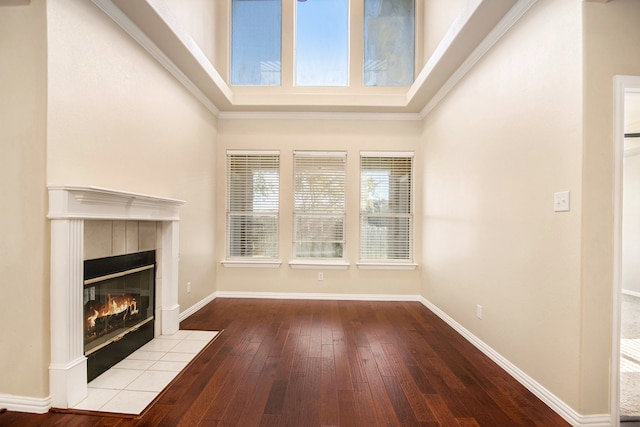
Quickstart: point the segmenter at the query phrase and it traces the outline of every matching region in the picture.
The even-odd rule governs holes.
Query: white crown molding
[[[525,13],[535,4],[537,0],[519,0],[491,31],[462,64],[428,102],[420,113],[420,118],[425,118],[447,95],[462,79],[487,52],[499,41],[514,24],[518,22]]]
[[[200,102],[214,115],[218,116],[220,112],[218,108],[182,71],[128,16],[110,0],[92,0],[94,4],[98,7],[125,31],[137,42],[190,92]]]
[[[329,95],[318,109],[335,110],[331,112],[301,112],[300,108],[314,108],[304,94],[293,95],[293,99],[284,104],[273,104],[270,96],[265,100],[254,105],[254,111],[233,111],[234,105],[240,108],[244,105],[242,93],[237,93],[227,84],[196,43],[175,18],[164,0],[141,0],[134,2],[126,0],[91,0],[145,49],[201,102],[215,117],[231,119],[338,120],[422,120],[446,95],[482,56],[536,0],[519,0],[508,12],[504,7],[481,0],[473,0],[454,23],[436,52],[424,67],[409,90],[397,100],[388,104],[368,103],[352,105],[353,97]],[[484,31],[485,20],[473,14],[479,10],[487,15],[492,23],[502,18],[485,39],[456,70],[457,56],[449,52],[457,49],[452,43],[466,45],[475,41],[468,39],[473,31],[461,31],[468,28]],[[248,105],[258,102],[253,98]],[[401,112],[393,113],[395,107]],[[263,108],[267,111],[259,112]]]
[[[218,117],[222,119],[283,120],[342,120],[383,121],[419,121],[423,119],[419,113],[370,113],[348,112],[252,112],[221,112]]]

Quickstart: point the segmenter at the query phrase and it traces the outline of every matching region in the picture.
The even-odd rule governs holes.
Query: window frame
[[[230,0],[228,11],[227,25],[228,37],[225,59],[226,82],[234,90],[244,95],[255,96],[260,96],[264,93],[271,94],[279,88],[289,90],[296,94],[307,94],[320,88],[328,93],[342,94],[353,90],[364,94],[381,92],[385,94],[389,93],[406,94],[406,88],[411,86],[416,80],[420,66],[424,61],[422,47],[422,23],[418,17],[422,15],[424,7],[421,2],[413,0],[413,79],[410,85],[371,85],[365,84],[365,74],[364,53],[360,47],[364,45],[364,27],[365,23],[364,8],[364,0],[360,0],[353,3],[349,0],[348,20],[347,61],[347,78],[346,85],[330,86],[319,86],[304,84],[300,85],[296,84],[296,40],[297,15],[296,8],[298,3],[294,0],[291,6],[283,1],[280,11],[280,38],[279,85],[262,84],[258,85],[239,83],[232,83],[233,67],[233,48],[232,44],[233,20],[232,1]]]
[[[418,267],[415,261],[415,153],[411,151],[397,152],[361,151],[359,159],[360,170],[359,171],[359,202],[358,206],[359,214],[359,249],[357,266],[361,269],[384,269],[407,270],[413,270]],[[364,158],[376,158],[380,159],[397,158],[411,159],[410,168],[410,179],[408,213],[400,213],[394,212],[373,214],[369,212],[364,212],[362,208],[363,194],[363,174],[365,170],[363,163]],[[388,257],[375,259],[373,258],[363,258],[365,239],[363,237],[363,222],[373,217],[382,218],[408,218],[410,226],[410,241],[408,245],[409,257],[398,259]]]
[[[281,158],[279,150],[250,151],[242,150],[227,150],[226,155],[226,192],[225,197],[226,201],[225,226],[225,258],[221,263],[226,267],[253,267],[276,268],[281,265],[280,257],[280,200],[281,196],[280,191]],[[277,189],[276,210],[255,210],[255,209],[240,211],[233,210],[231,206],[231,193],[238,190],[232,189],[230,165],[234,156],[251,158],[255,158],[268,156],[276,157],[272,164],[277,172]],[[273,239],[275,242],[275,256],[252,256],[230,255],[231,251],[232,239],[230,231],[230,219],[234,216],[261,216],[274,218],[275,226],[275,235]],[[258,162],[256,166],[262,166]],[[247,170],[241,171],[246,174]],[[257,168],[254,170],[263,170]]]

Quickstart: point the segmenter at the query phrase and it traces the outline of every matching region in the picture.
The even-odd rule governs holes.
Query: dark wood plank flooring
[[[140,417],[129,418],[53,413],[38,415],[8,411],[0,415],[0,426],[110,426],[114,427],[153,426],[420,426],[568,426],[564,420],[420,303],[412,302],[321,301],[238,299],[217,299],[181,323],[183,329],[224,330]]]

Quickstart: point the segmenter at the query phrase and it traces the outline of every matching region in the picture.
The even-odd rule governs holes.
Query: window
[[[346,152],[313,152],[295,151],[294,156],[294,258],[343,258],[345,241],[345,184]]]
[[[361,167],[360,212],[360,257],[361,261],[396,262],[413,262],[413,182],[412,173],[413,153],[362,153],[360,163]]]
[[[349,5],[348,0],[324,0],[320,1],[296,1],[296,43],[295,51],[296,73],[296,86],[346,86],[348,82],[348,68],[349,56],[348,43],[349,33],[348,29],[349,11]]]
[[[279,182],[279,154],[275,152],[250,152],[228,151],[227,156],[227,258],[274,259],[278,257]]]
[[[280,85],[281,81],[281,0],[232,0],[231,72],[231,83],[235,85]]]
[[[411,85],[414,80],[414,0],[365,0],[364,33],[364,68],[363,81],[365,86],[402,86]]]

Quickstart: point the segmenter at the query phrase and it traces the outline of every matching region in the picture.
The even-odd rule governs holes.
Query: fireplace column
[[[50,388],[53,406],[61,408],[72,406],[87,396],[87,361],[84,355],[83,330],[83,219],[56,219],[51,221],[51,286],[50,290],[51,308],[51,336]]]
[[[179,221],[164,221],[162,229],[162,248],[161,263],[159,271],[159,280],[161,283],[157,284],[157,289],[156,294],[160,304],[161,316],[161,335],[171,335],[175,333],[179,330],[179,323],[178,284],[179,240]],[[165,282],[177,284],[175,286],[163,286]]]

